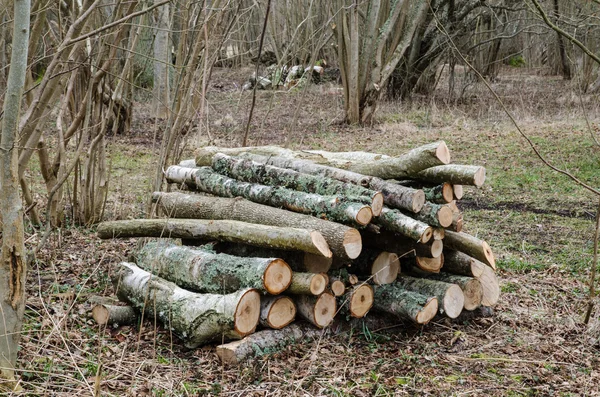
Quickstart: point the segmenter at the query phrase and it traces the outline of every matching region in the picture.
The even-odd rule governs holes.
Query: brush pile
[[[165,218],[105,222],[97,228],[100,238],[159,237],[163,239],[147,243],[136,255],[136,263],[120,263],[113,275],[117,296],[134,309],[105,305],[95,307],[95,319],[108,325],[140,311],[161,321],[191,347],[225,338],[237,340],[216,348],[223,361],[236,362],[260,349],[301,340],[305,336],[339,319],[360,318],[380,311],[417,324],[426,324],[437,314],[456,319],[462,312],[496,304],[500,295],[493,254],[487,242],[463,232],[463,215],[457,205],[465,185],[480,187],[485,180],[485,169],[479,166],[450,164],[450,152],[442,140],[413,149],[404,155],[393,157],[363,152],[294,151],[274,146],[234,148],[208,147],[199,150],[197,157],[166,169],[166,179],[182,189],[177,192],[155,192],[152,198]],[[314,326],[311,330],[293,321],[298,316]],[[254,333],[258,326],[269,330]],[[167,239],[181,239],[182,245]]]

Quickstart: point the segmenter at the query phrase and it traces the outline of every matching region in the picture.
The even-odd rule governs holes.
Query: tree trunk
[[[183,340],[186,347],[194,348],[205,343],[223,338],[228,339],[239,339],[253,332],[258,324],[260,313],[260,293],[253,289],[245,289],[226,295],[194,293],[178,287],[177,285],[147,272],[130,263],[120,263],[112,278],[118,298],[145,313],[149,318],[157,318],[164,324],[167,329],[171,329]]]
[[[438,298],[431,296],[431,297],[415,292],[407,290],[397,283],[375,286],[374,297],[374,309],[395,315],[400,318],[409,320],[420,325],[426,324],[433,319],[438,311]]]
[[[408,290],[431,296],[437,296],[439,304],[439,312],[450,318],[455,318],[459,316],[463,309],[464,305],[464,295],[461,289],[458,285],[433,280],[417,278],[401,275],[397,280],[397,284]]]
[[[358,202],[370,205],[374,216],[378,216],[383,206],[383,197],[381,192],[373,191],[358,185],[342,182],[331,178],[302,173],[292,170],[259,163],[249,159],[238,159],[219,153],[213,156],[212,167],[216,172],[241,181],[279,187],[310,193],[343,197],[350,201]]]
[[[305,214],[309,214],[319,217],[324,216],[335,222],[365,225],[372,220],[372,212],[369,206],[341,199],[337,196],[325,196],[295,191],[283,188],[240,182],[217,173],[208,167],[202,167],[193,171],[196,189],[223,197],[243,197],[254,202]],[[167,175],[171,174],[174,168],[178,172],[179,166],[170,166]]]
[[[453,184],[470,185],[478,187],[482,186],[485,180],[485,168],[480,166],[453,164],[446,165],[440,165],[425,169],[409,176],[415,178],[434,183],[440,183],[447,182]]]
[[[286,290],[290,284],[292,276],[292,272],[289,266],[282,259],[268,258],[244,258],[223,254],[218,254],[204,250],[198,250],[161,242],[149,242],[137,253],[137,260],[140,267],[172,282],[184,288],[200,292],[213,293],[230,293],[243,288],[254,288],[262,292],[266,292],[276,295]]]
[[[567,56],[565,44],[562,35],[557,31],[557,41],[559,53],[561,61],[562,70],[563,78],[566,80],[570,80],[572,76],[571,75],[571,70],[568,58]],[[558,0],[553,0],[554,9],[553,9],[556,20],[556,25],[558,25],[560,20],[560,9]]]
[[[0,266],[0,338],[0,383],[7,382],[0,386],[0,390],[14,390],[20,387],[15,382],[14,374],[22,326],[25,303],[25,284],[27,265],[25,256],[23,218],[23,213],[19,189],[18,148],[16,139],[19,122],[22,96],[27,66],[30,14],[30,0],[14,0],[13,36],[11,59],[4,100],[4,110],[0,142],[0,184],[2,191],[0,202],[0,218],[2,222],[2,262]]]
[[[259,321],[262,326],[274,329],[280,329],[290,324],[295,319],[296,313],[296,305],[290,297],[282,295],[276,296],[267,296],[261,296],[261,306],[260,319]]]
[[[357,230],[343,225],[315,218],[311,216],[295,213],[258,204],[239,198],[223,198],[177,193],[164,193],[158,192],[153,194],[153,199],[157,200],[165,215],[176,218],[194,218],[218,220],[223,219],[229,219],[260,224],[285,227],[293,227],[319,231],[327,242],[333,254],[338,257],[352,259],[357,257],[362,249],[360,234]]]
[[[92,317],[99,325],[106,326],[118,326],[135,324],[138,320],[137,312],[130,306],[119,306],[107,304],[97,304],[92,310]]]
[[[454,194],[453,185],[449,183],[445,182],[430,188],[423,188],[425,195],[426,200],[432,203],[443,204],[451,202],[454,198]]]
[[[415,214],[409,215],[414,219],[435,227],[439,227],[444,228],[448,227],[452,225],[453,217],[453,213],[451,209],[447,205],[443,204],[437,204],[426,202],[421,211]]]
[[[236,365],[247,359],[251,358],[264,352],[277,351],[294,344],[300,343],[305,340],[319,337],[324,332],[305,323],[294,323],[280,330],[265,330],[257,332],[242,339],[217,346],[216,353],[223,363],[231,365]]]
[[[364,249],[360,256],[352,261],[351,269],[355,274],[367,277],[376,285],[387,284],[392,283],[396,278],[400,269],[400,262],[397,255],[394,253],[373,249]]]
[[[305,295],[313,295],[317,296],[322,294],[326,289],[329,282],[328,276],[324,273],[308,273],[294,272],[293,274],[291,283],[286,292],[290,294]]]
[[[481,306],[483,297],[483,288],[481,282],[475,278],[451,274],[441,272],[443,273],[432,274],[426,277],[429,279],[436,280],[458,285],[462,289],[464,296],[464,309],[471,311]]]
[[[104,222],[99,225],[97,231],[99,237],[104,239],[118,237],[122,238],[137,237],[161,237],[224,241],[277,249],[302,251],[329,258],[333,255],[321,233],[304,229],[278,227],[227,220],[167,219],[140,219],[138,220],[128,220]]]
[[[168,3],[157,8],[156,17],[157,28],[154,41],[154,81],[153,88],[154,108],[156,112],[156,116],[160,118],[164,118],[168,117],[168,111],[170,103],[169,98],[169,65],[171,65],[171,53],[169,43],[169,5]],[[155,4],[161,2],[161,0],[154,0]]]
[[[462,232],[455,232],[447,230],[446,235],[444,240],[445,246],[451,249],[463,252],[464,253],[479,260],[493,269],[496,270],[494,255],[488,243],[478,238]]]
[[[459,251],[448,250],[444,252],[445,261],[444,262],[443,271],[460,275],[479,278],[482,275],[486,266],[485,264]]]
[[[433,232],[432,228],[428,225],[403,214],[397,210],[386,208],[384,209],[379,217],[375,219],[375,223],[381,226],[385,229],[389,231],[395,232],[421,243],[427,243],[432,237]]]
[[[335,297],[331,294],[326,292],[317,297],[309,295],[295,295],[293,299],[295,300],[297,306],[298,314],[305,319],[317,327],[322,328],[328,326],[333,320],[337,309]]]

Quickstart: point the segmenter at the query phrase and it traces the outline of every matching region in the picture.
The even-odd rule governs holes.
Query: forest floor
[[[284,144],[294,148],[314,148],[336,151],[361,150],[397,155],[421,144],[442,139],[447,142],[455,162],[485,165],[489,177],[482,189],[468,189],[459,205],[465,214],[465,230],[487,240],[497,255],[502,294],[493,316],[457,321],[438,320],[423,327],[400,323],[386,330],[357,327],[350,332],[266,354],[238,368],[221,365],[212,346],[190,351],[161,326],[146,320],[142,328],[128,327],[101,329],[89,318],[89,295],[112,295],[109,277],[113,264],[126,259],[136,246],[135,240],[101,241],[93,229],[68,225],[52,236],[29,270],[26,321],[19,361],[23,385],[28,395],[172,396],[222,395],[227,396],[466,396],[600,396],[600,321],[597,309],[589,326],[583,325],[598,198],[543,165],[482,85],[471,85],[460,99],[448,100],[446,85],[441,84],[433,97],[382,103],[374,126],[355,127],[338,124],[343,112],[340,87],[330,83],[293,91],[259,92],[250,135],[250,144]],[[524,69],[504,69],[493,86],[521,126],[549,161],[571,172],[594,187],[600,186],[600,147],[593,141],[591,132],[599,136],[600,109],[597,96],[578,96],[574,83]],[[155,168],[160,124],[142,104],[137,105],[131,132],[111,140],[112,172],[106,219],[143,218]],[[208,130],[191,129],[190,147],[184,155],[190,157],[193,144],[240,145],[252,94],[239,91],[247,71],[215,70],[209,93]],[[28,229],[28,246],[38,242],[40,233]],[[593,131],[589,131],[584,115],[588,117]]]

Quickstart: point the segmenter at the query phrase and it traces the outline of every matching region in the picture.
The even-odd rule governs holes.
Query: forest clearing
[[[182,69],[181,53],[198,74],[182,72],[180,83],[172,76],[163,91],[172,92],[156,102],[157,74],[147,85],[139,68],[133,78],[133,54],[123,62],[123,80],[131,82],[131,91],[118,85],[119,64],[106,64],[105,86],[91,84],[103,69],[92,65],[111,59],[110,43],[83,56],[85,66],[80,75],[67,68],[53,72],[66,76],[52,89],[65,94],[29,99],[23,94],[20,135],[31,140],[40,131],[36,145],[20,144],[19,164],[25,158],[20,187],[24,214],[23,242],[29,257],[25,285],[23,322],[11,391],[0,388],[1,395],[184,396],[211,395],[236,396],[451,396],[474,395],[509,396],[600,396],[600,321],[597,298],[590,299],[590,272],[595,265],[594,240],[597,235],[598,197],[592,190],[600,187],[600,103],[597,89],[581,90],[581,78],[593,85],[597,66],[585,76],[581,50],[567,44],[573,75],[569,80],[554,67],[561,57],[538,61],[536,48],[551,35],[536,35],[530,48],[506,37],[494,63],[493,75],[481,81],[469,67],[480,55],[463,57],[448,50],[433,67],[434,84],[425,93],[414,83],[408,96],[377,97],[376,106],[359,109],[353,121],[347,77],[338,79],[340,60],[336,50],[317,48],[328,36],[315,27],[313,36],[286,30],[290,45],[276,48],[283,36],[261,34],[267,6],[273,7],[271,18],[284,18],[287,24],[302,26],[302,15],[285,15],[268,0],[251,5],[244,2],[228,11],[244,9],[255,23],[244,33],[253,37],[250,54],[228,54],[228,39],[237,42],[243,12],[235,19],[220,8],[203,28],[189,29],[210,36],[214,57],[181,48],[170,64]],[[444,141],[453,163],[485,167],[485,183],[479,187],[465,185],[461,199],[454,204],[461,211],[461,231],[490,244],[500,291],[498,303],[451,317],[439,315],[418,325],[406,318],[380,316],[375,309],[365,310],[364,317],[337,313],[337,322],[311,327],[310,337],[272,348],[254,347],[250,358],[229,364],[221,359],[217,346],[229,341],[230,332],[212,333],[209,343],[192,344],[162,323],[160,315],[139,317],[137,309],[132,324],[100,324],[91,316],[94,305],[111,301],[120,288],[115,279],[122,263],[162,256],[160,244],[137,238],[109,238],[109,222],[176,217],[173,212],[157,209],[152,197],[194,193],[189,173],[183,181],[173,168],[182,161],[195,158],[205,147],[279,146],[291,151],[364,152],[398,157],[418,147]],[[276,83],[279,64],[294,66],[300,58],[306,61],[292,84]],[[99,36],[106,40],[119,38],[135,55],[136,28]],[[25,85],[34,93],[52,82],[44,70],[26,76]],[[591,190],[545,165],[531,149],[524,134],[548,163],[577,177]],[[124,14],[138,12],[138,2],[118,2]],[[82,54],[96,43],[80,31]],[[326,60],[318,78],[314,75],[316,52]],[[500,35],[510,23],[499,17],[492,28]],[[158,13],[130,27],[162,22]],[[571,23],[578,18],[572,8],[560,2]],[[33,22],[46,3],[33,1]],[[275,54],[275,61],[254,62],[264,53]],[[214,294],[235,292],[213,282]],[[42,99],[50,101],[49,112],[35,108]],[[163,31],[184,32],[172,20]],[[438,228],[451,234],[456,222]],[[366,227],[354,224],[365,242]],[[536,4],[525,2],[530,19]],[[179,98],[173,93],[183,87],[190,90]],[[285,59],[285,47],[299,59]],[[453,48],[467,49],[470,38]],[[295,47],[297,33],[306,46]],[[338,276],[326,268],[330,282]],[[38,116],[41,126],[28,127]],[[0,77],[3,95],[6,69]],[[329,244],[334,260],[340,253]],[[258,50],[260,37],[268,50]],[[167,2],[154,1],[155,11]],[[328,249],[310,247],[319,255]],[[370,281],[375,294],[380,284]],[[498,9],[511,5],[499,0]],[[53,29],[69,29],[49,22]],[[585,35],[589,46],[594,32]],[[411,260],[401,255],[400,265]],[[554,3],[541,2],[549,10]]]

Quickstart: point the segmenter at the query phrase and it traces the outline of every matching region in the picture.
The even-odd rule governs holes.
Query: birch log
[[[96,304],[92,310],[92,316],[97,324],[106,326],[135,324],[138,319],[136,311],[130,306],[121,306],[106,304]]]
[[[434,296],[428,296],[412,291],[407,290],[397,283],[376,286],[374,290],[374,303],[373,308],[377,310],[392,314],[400,318],[409,320],[420,325],[426,324],[435,316],[438,311],[438,299]]]
[[[186,347],[194,348],[205,343],[223,338],[228,339],[239,339],[253,332],[258,324],[260,312],[260,295],[256,289],[244,289],[228,295],[208,294],[198,294],[183,289],[174,284],[141,269],[130,263],[120,263],[113,275],[112,279],[117,295],[121,300],[130,304],[137,309],[143,311],[151,318],[157,318],[164,323],[166,327],[171,329],[183,340]]]
[[[286,290],[291,283],[292,271],[284,260],[277,258],[246,258],[223,254],[219,254],[200,249],[195,249],[162,242],[149,242],[138,252],[137,259],[140,267],[185,288],[200,292],[215,293],[229,293],[244,288],[254,288],[262,292],[266,292],[276,295]]]
[[[97,232],[99,237],[105,239],[118,237],[122,238],[135,237],[163,237],[189,239],[214,240],[245,244],[276,249],[302,251],[330,258],[332,254],[325,239],[319,231],[295,228],[271,226],[228,220],[171,219],[140,219],[134,220],[109,221],[101,223],[98,227]]]
[[[259,224],[284,227],[293,227],[319,231],[325,239],[334,255],[340,258],[353,259],[361,253],[362,245],[360,234],[356,229],[336,223],[301,214],[254,203],[240,198],[230,198],[208,197],[179,193],[172,193],[154,192],[153,198],[167,216],[178,218],[223,219],[229,219]]]
[[[195,188],[201,191],[223,197],[243,197],[254,202],[280,208],[285,208],[292,211],[326,218],[336,222],[363,225],[368,224],[372,218],[371,208],[367,205],[346,200],[337,196],[325,196],[309,193],[300,192],[288,189],[238,181],[216,173],[209,167],[201,167],[192,171]],[[180,173],[180,166],[172,166],[167,169],[167,180],[174,180],[171,175]]]

